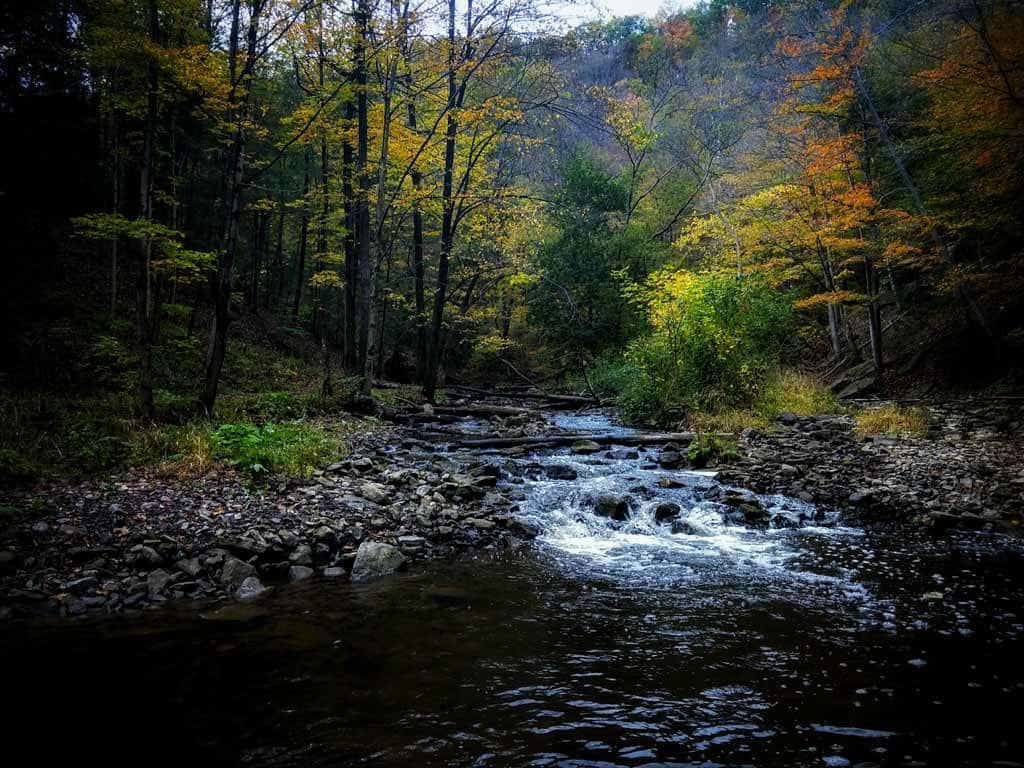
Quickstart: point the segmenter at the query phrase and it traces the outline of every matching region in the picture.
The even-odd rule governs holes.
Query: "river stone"
[[[613,494],[600,494],[594,501],[595,513],[601,516],[608,517],[617,521],[623,521],[627,519],[629,514],[629,506],[627,498]]]
[[[548,478],[558,480],[573,480],[577,478],[578,474],[575,469],[567,465],[559,464],[554,464],[546,467],[545,471]]]
[[[181,559],[175,563],[175,567],[180,571],[190,577],[196,577],[202,571],[202,567],[198,558],[190,558],[186,559]]]
[[[681,465],[685,459],[679,451],[669,450],[663,450],[658,457],[658,463],[662,466],[668,468],[675,468]]]
[[[147,577],[147,586],[149,597],[155,597],[161,594],[174,577],[162,568],[149,573]]]
[[[66,585],[67,591],[77,594],[83,594],[90,591],[98,586],[99,582],[95,577],[87,576],[70,581]]]
[[[600,444],[591,440],[581,440],[572,444],[571,451],[576,454],[590,454],[598,452],[601,448]]]
[[[225,561],[220,578],[222,583],[232,588],[238,587],[244,580],[255,575],[255,568],[250,564],[233,557],[228,557]]]
[[[308,566],[312,564],[312,548],[307,544],[299,544],[289,556],[289,560],[292,564],[302,566]]]
[[[243,601],[252,600],[268,590],[256,576],[249,576],[244,579],[238,588],[235,593],[236,598]]]
[[[607,452],[607,458],[614,460],[632,460],[639,459],[639,452],[634,449],[614,449]]]
[[[400,568],[405,562],[406,558],[397,547],[381,542],[363,542],[359,547],[352,567],[351,578],[352,582],[367,582],[391,574]]]
[[[288,577],[291,582],[296,582],[305,580],[311,578],[314,574],[313,568],[301,565],[291,565],[288,570]]]
[[[361,485],[359,489],[359,494],[364,498],[377,504],[387,504],[390,499],[387,487],[382,484],[374,482],[368,482]]]
[[[655,518],[656,522],[661,523],[669,521],[678,517],[681,512],[681,505],[671,502],[659,503],[655,510]]]

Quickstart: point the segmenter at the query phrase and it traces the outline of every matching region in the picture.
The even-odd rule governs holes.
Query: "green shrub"
[[[703,467],[714,461],[732,461],[739,458],[738,446],[734,440],[713,435],[700,434],[697,438],[690,443],[687,452],[687,457],[692,464],[697,467]]]
[[[281,424],[269,423],[262,426],[251,424],[224,424],[211,433],[214,456],[222,459],[255,475],[274,473],[297,476],[309,474],[312,470],[338,456],[341,450],[339,443],[331,438],[321,429],[302,423]]]
[[[668,272],[655,275],[643,291],[637,291],[637,301],[647,306],[649,331],[629,344],[624,360],[630,369],[619,402],[627,418],[665,422],[691,410],[710,411],[753,403],[774,369],[791,322],[791,303],[787,296],[754,275],[742,277],[719,273]]]

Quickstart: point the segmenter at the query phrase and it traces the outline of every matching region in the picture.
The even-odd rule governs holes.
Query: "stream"
[[[785,496],[760,497],[773,522],[767,529],[747,527],[730,517],[712,473],[659,470],[645,450],[577,455],[564,448],[526,457],[541,469],[520,479],[521,512],[540,532],[534,543],[518,551],[428,563],[366,586],[319,580],[278,588],[256,602],[214,606],[172,605],[162,610],[80,621],[39,621],[5,628],[1,638],[5,749],[47,766],[59,759],[121,765],[376,766],[798,766],[1024,765],[1024,737],[1018,725],[1024,706],[1024,559],[1020,545],[995,535],[965,533],[946,538],[874,533],[843,526],[831,512]],[[573,432],[625,430],[599,415],[553,417],[554,426]],[[623,502],[615,515],[597,514],[594,500],[611,495]],[[550,479],[545,469],[557,463],[572,467],[576,479]],[[673,520],[657,521],[669,504]]]

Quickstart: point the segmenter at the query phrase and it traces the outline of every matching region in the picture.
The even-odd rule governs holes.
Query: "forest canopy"
[[[1021,352],[1021,201],[1024,190],[1024,5],[1010,0],[709,1],[655,18],[621,17],[566,29],[540,0],[401,0],[63,0],[7,4],[0,13],[0,123],[10,155],[3,178],[5,390],[114,395],[144,421],[216,411],[220,394],[245,388],[243,362],[265,368],[259,347],[305,361],[316,383],[292,371],[280,378],[323,399],[368,397],[377,379],[414,383],[431,402],[445,382],[502,377],[568,380],[600,396],[616,397],[635,419],[667,420],[685,412],[750,404],[784,364],[835,373],[856,368],[876,386],[928,364],[945,377],[1003,372]]]

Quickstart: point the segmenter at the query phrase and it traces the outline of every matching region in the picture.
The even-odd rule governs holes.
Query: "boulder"
[[[568,465],[556,464],[545,467],[545,473],[549,479],[560,480],[573,480],[577,478],[578,474],[575,469]]]
[[[606,455],[609,459],[622,461],[623,460],[634,460],[639,459],[639,452],[634,449],[629,449],[622,448],[609,450]]]
[[[673,502],[664,502],[657,505],[654,512],[655,522],[660,523],[667,522],[676,519],[680,515],[681,511],[680,505]]]
[[[572,444],[571,449],[572,453],[579,454],[590,454],[595,453],[601,450],[601,445],[595,441],[589,440],[581,440]]]
[[[382,484],[373,482],[368,482],[361,485],[359,489],[359,494],[364,498],[374,503],[383,505],[389,503],[390,499],[387,487]]]
[[[249,576],[244,579],[236,590],[235,595],[238,600],[245,601],[255,599],[268,590],[256,576]]]
[[[596,514],[619,521],[625,521],[629,515],[629,505],[628,498],[612,494],[601,494],[594,499],[593,503]]]
[[[367,582],[390,574],[398,570],[406,561],[405,557],[397,547],[381,542],[363,542],[359,547],[352,567],[351,578],[353,582]]]
[[[291,565],[288,570],[288,575],[289,581],[294,582],[303,581],[310,578],[314,575],[313,569],[309,567],[301,565]]]
[[[162,569],[158,569],[149,573],[147,577],[147,587],[148,593],[151,598],[160,595],[174,578],[170,573]]]
[[[658,464],[666,468],[675,468],[680,466],[685,460],[683,456],[680,452],[673,450],[663,450],[658,456]]]
[[[236,588],[247,578],[255,575],[255,567],[248,563],[233,557],[229,557],[225,560],[221,575],[221,582],[231,588]]]

